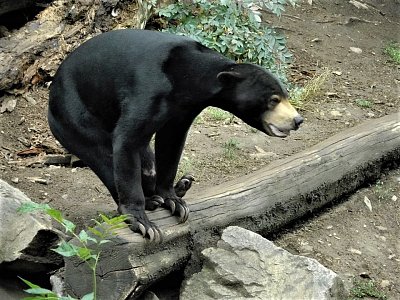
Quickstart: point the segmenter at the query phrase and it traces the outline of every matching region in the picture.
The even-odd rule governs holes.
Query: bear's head
[[[269,72],[258,66],[251,64],[235,64],[224,71],[219,73],[217,77],[222,87],[220,94],[219,106],[235,115],[251,126],[271,136],[282,137],[288,136],[291,130],[297,130],[303,121],[303,119],[293,106],[288,102],[288,94],[279,79]]]

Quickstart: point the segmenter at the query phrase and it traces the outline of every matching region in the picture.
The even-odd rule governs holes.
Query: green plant
[[[239,147],[239,142],[235,139],[231,138],[223,144],[223,148],[224,150],[223,152],[225,157],[229,159],[233,159],[240,148]]]
[[[323,91],[323,86],[329,79],[331,75],[331,71],[328,69],[324,69],[320,74],[316,75],[309,80],[303,87],[294,87],[290,92],[290,101],[293,106],[298,109],[306,109],[307,105],[314,99],[321,96]]]
[[[397,64],[400,64],[400,44],[398,43],[392,42],[394,43],[391,43],[385,47],[384,52],[385,53]]]
[[[356,99],[356,104],[361,107],[364,108],[368,108],[372,107],[372,103],[368,100],[366,99]]]
[[[382,181],[380,180],[378,180],[372,190],[373,194],[376,196],[379,201],[385,201],[389,200],[394,193],[395,191],[394,189],[390,187]]]
[[[350,299],[362,298],[367,297],[373,297],[378,299],[383,300],[387,299],[387,296],[381,291],[377,288],[374,281],[370,280],[366,281],[357,280],[353,282],[353,286],[350,291]]]
[[[229,120],[233,118],[233,115],[230,113],[223,110],[219,108],[213,107],[209,107],[204,110],[204,117],[213,121],[224,121],[228,119],[230,119]]]
[[[181,0],[158,10],[158,14],[161,18],[161,23],[165,31],[188,36],[238,62],[252,62],[270,69],[285,81],[284,71],[292,56],[286,47],[286,42],[284,37],[280,35],[272,28],[267,27],[261,20],[261,10],[266,9],[279,16],[284,10],[284,4],[295,4],[295,0],[260,1],[258,6],[251,0],[238,1],[234,0],[201,0],[185,1]]]
[[[101,252],[100,245],[110,242],[109,238],[116,234],[116,230],[127,227],[126,221],[127,216],[123,215],[112,218],[108,218],[106,215],[100,214],[101,219],[104,223],[94,220],[96,227],[88,227],[88,231],[82,230],[77,234],[76,225],[70,221],[64,218],[59,210],[51,208],[48,204],[39,204],[32,202],[21,204],[19,211],[25,213],[39,211],[44,212],[61,225],[64,229],[66,234],[74,238],[78,241],[78,245],[69,241],[62,240],[57,248],[51,250],[65,257],[71,257],[75,256],[88,265],[92,272],[93,284],[93,291],[82,298],[82,300],[96,300],[97,283],[96,278],[96,270]],[[25,300],[38,299],[36,300],[53,299],[58,299],[62,300],[69,299],[75,299],[69,296],[63,297],[59,297],[51,291],[40,287],[26,280],[21,278],[30,288],[24,291],[35,296],[24,298]]]

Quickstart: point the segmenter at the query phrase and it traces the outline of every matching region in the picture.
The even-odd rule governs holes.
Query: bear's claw
[[[150,211],[154,210],[159,207],[163,204],[164,204],[164,200],[161,196],[155,195],[154,195],[150,197],[146,197],[145,202],[145,209]]]
[[[149,220],[147,216],[144,211],[132,209],[121,204],[118,208],[119,213],[122,214],[127,215],[128,219],[125,221],[129,224],[129,228],[134,232],[141,233],[143,237],[148,236],[150,242],[154,242],[158,243],[162,241],[162,235],[157,226]]]
[[[187,221],[189,214],[189,209],[185,202],[185,201],[178,197],[174,198],[169,198],[165,199],[165,205],[170,209],[172,214],[178,214],[180,222],[183,223]]]

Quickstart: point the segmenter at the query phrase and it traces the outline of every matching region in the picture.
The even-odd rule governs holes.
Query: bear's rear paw
[[[187,221],[189,214],[189,209],[187,205],[184,200],[179,197],[169,197],[164,199],[165,204],[164,205],[172,211],[170,212],[174,215],[175,214],[179,215],[179,221],[182,223]]]
[[[183,197],[186,193],[191,187],[193,181],[195,181],[195,178],[191,175],[190,174],[186,174],[177,182],[174,188],[175,192],[178,197]]]
[[[164,204],[164,200],[161,196],[155,195],[153,195],[153,196],[145,198],[145,209],[150,211],[154,210],[159,207],[163,204]]]
[[[158,243],[162,241],[162,235],[157,226],[149,220],[147,216],[144,211],[140,210],[124,205],[120,205],[118,208],[118,213],[129,216],[127,217],[129,218],[125,221],[129,224],[129,228],[134,232],[141,233],[143,237],[148,236],[150,242],[154,242]]]

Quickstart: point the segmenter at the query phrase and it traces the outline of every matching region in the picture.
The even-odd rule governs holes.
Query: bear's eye
[[[274,106],[275,106],[280,103],[281,100],[279,96],[275,95],[271,96],[270,100],[270,104]]]

